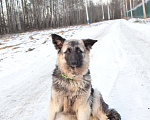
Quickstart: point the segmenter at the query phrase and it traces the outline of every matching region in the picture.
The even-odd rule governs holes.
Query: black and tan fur
[[[103,100],[102,96],[98,90],[92,88],[91,81],[90,73],[88,69],[89,65],[89,53],[91,48],[97,40],[85,39],[87,40],[66,40],[63,38],[55,34],[52,34],[52,37],[53,43],[55,47],[58,52],[57,65],[53,73],[53,79],[51,91],[51,98],[49,107],[49,111],[48,120],[108,120],[106,119],[115,120],[121,120],[121,118],[118,112],[113,109],[108,109],[108,105]],[[67,75],[67,78],[63,77]],[[64,76],[61,75],[63,74]]]

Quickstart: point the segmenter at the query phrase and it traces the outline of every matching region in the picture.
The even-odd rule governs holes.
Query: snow
[[[0,39],[0,102],[0,120],[46,120],[48,112],[48,106],[50,98],[50,89],[52,80],[51,75],[55,67],[57,54],[52,43],[50,34],[54,33],[58,34],[68,39],[72,38],[81,39],[89,38],[99,40],[93,47],[90,54],[90,68],[92,79],[92,84],[94,88],[98,88],[101,92],[105,101],[109,104],[110,108],[115,108],[121,115],[123,120],[146,120],[150,119],[150,82],[150,28],[149,24],[134,23],[134,20],[127,21],[125,20],[114,20],[108,21],[81,26],[74,26],[63,28],[30,32],[11,35],[7,35]],[[28,51],[30,47],[31,51]]]
[[[129,22],[133,23],[131,22],[143,24],[150,25],[150,18],[145,19],[137,18],[131,18],[133,19],[129,19]]]

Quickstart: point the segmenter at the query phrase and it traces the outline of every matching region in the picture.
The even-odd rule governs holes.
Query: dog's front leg
[[[48,120],[55,120],[56,114],[58,112],[60,112],[61,106],[58,102],[57,104],[52,98],[50,101],[48,113]]]
[[[50,101],[48,113],[48,120],[55,120],[56,110],[55,111],[55,106],[53,100],[51,99]]]
[[[78,120],[89,120],[91,112],[91,108],[90,107],[89,102],[85,104],[79,106],[78,111],[78,116],[77,114]]]

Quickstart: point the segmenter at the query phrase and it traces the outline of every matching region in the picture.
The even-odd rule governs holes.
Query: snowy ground
[[[92,78],[92,82],[93,86],[101,91],[106,102],[113,108],[119,111],[122,117],[122,120],[146,120],[150,119],[150,49],[150,26],[146,24],[135,23],[124,20],[114,20],[111,21],[96,23],[89,26],[76,26],[65,28],[41,31],[22,33],[23,34],[7,35],[0,39],[0,120],[46,120],[47,116],[47,111],[50,98],[51,75],[55,66],[57,54],[51,42],[51,33],[56,33],[66,38],[89,38],[96,39],[99,41],[92,47],[90,67]]]
[[[150,18],[145,19],[137,18],[132,18],[134,19],[129,19],[129,22],[139,23],[144,24],[150,25]]]

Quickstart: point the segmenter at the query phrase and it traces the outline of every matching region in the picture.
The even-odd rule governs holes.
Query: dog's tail
[[[108,118],[108,119],[113,120],[121,120],[121,117],[119,113],[114,109],[108,109],[107,114],[106,114]]]

